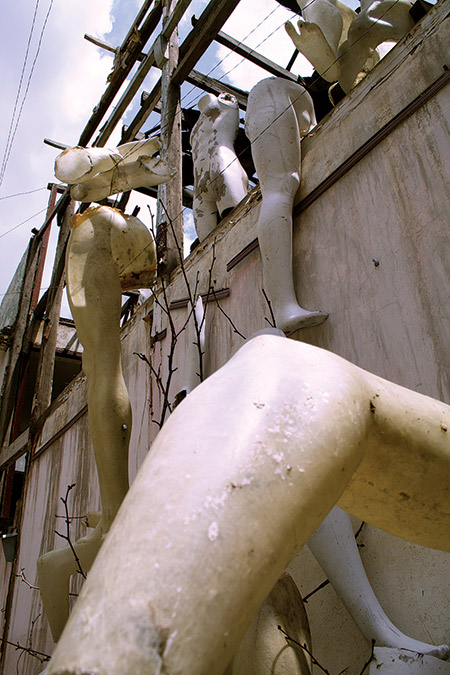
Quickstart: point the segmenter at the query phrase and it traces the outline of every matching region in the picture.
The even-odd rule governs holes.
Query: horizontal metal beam
[[[215,38],[215,41],[255,64],[273,75],[297,82],[299,78],[288,70],[282,67],[250,48],[246,46],[231,36],[223,32],[219,32]]]
[[[233,86],[222,82],[194,70],[193,69],[187,78],[186,77],[187,82],[191,83],[207,92],[217,94],[224,92],[230,93],[235,96],[239,104],[239,106],[242,110],[246,110],[248,98],[248,93]]]

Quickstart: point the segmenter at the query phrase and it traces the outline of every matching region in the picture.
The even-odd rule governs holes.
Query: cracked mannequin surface
[[[83,346],[83,367],[88,383],[88,400],[89,422],[99,480],[102,512],[96,524],[92,515],[89,524],[96,527],[93,532],[75,542],[74,547],[84,572],[88,571],[128,489],[128,448],[131,430],[131,410],[129,398],[122,374],[120,346],[121,291],[152,286],[156,272],[156,252],[152,236],[144,224],[138,219],[106,206],[89,207],[82,215],[73,215],[66,259],[67,293],[79,340]],[[44,606],[55,641],[59,638],[69,613],[69,577],[77,571],[76,561],[70,547],[47,552],[38,561],[39,586]]]
[[[225,671],[254,616],[290,560],[308,540],[336,503],[362,520],[421,545],[450,550],[448,475],[450,460],[450,407],[377,377],[322,349],[275,336],[258,336],[244,345],[226,365],[200,385],[180,404],[159,433],[132,486],[91,571],[48,668],[48,675],[183,672],[204,675],[219,675]]]
[[[122,144],[116,148],[84,148],[79,146],[65,150],[55,159],[55,174],[58,179],[68,184],[73,185],[70,192],[72,199],[83,202],[93,202],[100,201],[108,196],[140,187],[149,187],[167,182],[175,173],[165,162],[154,156],[160,149],[160,140],[155,137],[149,139]]]
[[[328,318],[326,313],[304,309],[298,302],[294,285],[293,268],[293,210],[301,179],[301,140],[316,123],[312,99],[302,86],[282,78],[269,78],[261,81],[250,91],[246,119],[246,133],[251,143],[252,155],[260,183],[262,200],[257,226],[258,239],[263,263],[264,281],[274,313],[277,327],[287,334],[302,328],[320,324]]]
[[[200,241],[204,240],[215,228],[218,222],[218,215],[222,217],[246,196],[248,187],[248,177],[238,159],[233,145],[239,125],[239,110],[236,98],[229,93],[223,93],[218,96],[207,94],[200,99],[198,105],[201,114],[191,133],[190,139],[194,168],[194,189],[193,208],[195,227]]]
[[[380,60],[376,48],[385,41],[398,41],[412,28],[414,22],[409,12],[413,3],[411,0],[362,0],[359,15],[339,0],[316,0],[312,3],[307,0],[297,0],[305,21],[298,21],[298,32],[290,21],[285,24],[287,32],[298,50],[305,56],[324,79],[330,82],[338,81],[342,88],[347,93],[358,82],[360,73],[369,71]]]

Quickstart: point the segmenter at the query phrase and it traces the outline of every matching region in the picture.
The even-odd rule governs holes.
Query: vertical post
[[[178,63],[178,29],[175,29],[167,45],[167,50],[165,55],[167,59],[162,68],[161,103],[161,140],[162,144],[161,157],[178,172],[168,183],[158,186],[158,237],[163,243],[164,254],[161,266],[163,274],[169,274],[179,264],[179,259],[175,237],[182,251],[183,246],[182,187],[181,115],[180,86],[172,83],[170,79]],[[162,0],[163,6],[163,29],[167,23],[177,0]]]
[[[38,303],[42,280],[47,250],[52,225],[50,222],[42,234],[36,273],[34,281],[34,285],[30,309],[32,313],[34,311]],[[57,192],[57,188],[56,184],[52,184],[48,204],[46,215],[46,220],[48,219],[56,203]]]
[[[28,322],[38,302],[51,225],[50,223],[43,233],[35,255],[34,261],[31,268],[32,276],[29,305],[27,309],[26,323],[22,327],[24,333],[20,336],[22,352],[24,348],[24,336],[26,332]],[[14,441],[20,434],[20,425],[29,371],[29,353],[19,356],[18,366],[21,370],[19,385],[16,395],[12,423],[10,442]],[[15,462],[5,468],[3,490],[1,495],[0,518],[8,518],[10,513],[13,483],[15,472]],[[51,193],[49,199],[46,217],[50,214],[55,204],[57,192],[56,186],[52,186]],[[25,286],[24,282],[22,292]]]
[[[21,357],[24,347],[24,340],[29,322],[31,300],[33,292],[33,287],[38,261],[40,242],[39,237],[35,237],[29,242],[25,273],[20,291],[19,311],[15,322],[12,343],[10,348],[9,359],[2,395],[2,403],[0,409],[0,444],[9,445],[10,439],[9,435],[12,415],[16,400],[16,395],[20,371]]]
[[[42,414],[49,406],[51,402],[53,376],[61,303],[64,285],[65,250],[69,234],[69,222],[74,210],[74,202],[71,201],[66,209],[62,218],[56,251],[54,264],[43,326],[33,405],[31,424],[31,438],[34,434],[36,422]]]

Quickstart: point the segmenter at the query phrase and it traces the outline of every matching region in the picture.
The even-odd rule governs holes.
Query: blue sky
[[[54,181],[53,164],[58,151],[42,143],[45,137],[70,145],[75,144],[92,111],[106,87],[106,79],[112,68],[112,55],[83,39],[84,33],[95,35],[115,46],[120,44],[141,4],[141,0],[96,0],[88,3],[77,0],[14,0],[3,7],[0,31],[0,60],[2,64],[2,105],[0,109],[0,157],[7,160],[0,189],[0,301],[28,243],[33,227],[38,228],[42,225],[49,194],[45,188],[49,182]],[[284,22],[293,15],[272,0],[258,0],[256,13],[254,0],[242,0],[224,28],[226,32],[273,59],[275,54],[279,63],[286,66],[294,47],[284,31]],[[225,49],[214,43],[195,68],[247,90],[268,74]],[[181,39],[191,30],[190,15],[199,16],[207,0],[194,0],[180,26]],[[185,84],[182,91],[184,106],[194,106],[201,92]],[[149,91],[159,76],[159,71],[151,69],[143,88]],[[19,85],[35,10],[35,23],[20,91]],[[293,71],[309,74],[310,66],[299,58]],[[44,287],[49,283],[53,252],[49,251]],[[124,116],[124,124],[136,111],[136,103]],[[158,122],[156,116],[148,120],[143,131]],[[141,216],[149,221],[148,209],[142,209]],[[33,74],[29,81],[31,67],[37,54]],[[54,225],[52,240],[56,239],[57,229]],[[13,143],[7,147],[7,141],[13,136]],[[13,117],[16,96],[17,100],[16,113]],[[111,141],[119,140],[116,133]],[[37,55],[41,35],[41,46]]]

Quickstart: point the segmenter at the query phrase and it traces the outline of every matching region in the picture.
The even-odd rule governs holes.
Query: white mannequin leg
[[[119,163],[128,163],[136,161],[140,156],[152,156],[160,149],[161,145],[158,136],[140,141],[135,141],[113,148],[94,147],[86,148],[78,146],[64,150],[55,160],[55,176],[61,181],[68,184],[80,183],[92,179],[96,174],[107,171],[113,168]]]
[[[298,303],[294,286],[292,257],[293,213],[294,199],[300,184],[301,156],[300,135],[306,133],[315,121],[313,105],[310,96],[300,85],[278,78],[269,78],[258,83],[250,92],[247,111],[246,132],[252,144],[252,153],[263,196],[258,222],[258,237],[263,263],[265,285],[272,304],[277,326],[288,334],[300,328],[322,323],[328,315],[321,312],[304,310]]]
[[[374,593],[366,574],[358,551],[348,515],[336,505],[308,541],[308,546],[362,633],[369,640],[375,639],[376,645],[409,650],[442,658],[447,658],[450,652],[449,645],[434,646],[409,637],[403,633],[389,620]]]
[[[120,318],[122,286],[129,288],[142,287],[154,278],[156,267],[156,255],[153,240],[147,228],[136,218],[124,216],[120,211],[106,207],[92,207],[83,214],[74,216],[71,222],[72,229],[66,257],[68,299],[75,322],[79,339],[83,346],[83,367],[88,383],[89,422],[99,480],[102,511],[99,522],[92,533],[74,543],[84,573],[88,571],[128,489],[128,448],[131,430],[131,407],[122,372],[120,348]],[[55,642],[59,638],[69,614],[68,590],[69,577],[77,571],[75,558],[70,547],[43,554],[38,563],[40,592]]]
[[[105,672],[116,675],[126,672],[179,672],[222,675],[252,619],[291,558],[310,537],[336,501],[349,505],[357,516],[418,543],[450,549],[447,480],[450,458],[448,439],[441,426],[450,426],[450,407],[369,374],[333,354],[306,344],[264,335],[243,346],[227,364],[197,388],[178,406],[156,438],[97,558],[49,666],[48,675]],[[407,490],[407,502],[398,495]]]

